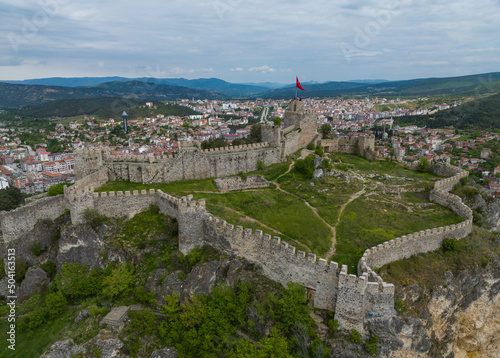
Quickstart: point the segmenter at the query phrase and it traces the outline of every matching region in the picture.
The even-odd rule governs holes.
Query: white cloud
[[[236,68],[232,68],[231,71],[234,72],[242,72],[243,70],[243,68],[242,67],[238,67]]]
[[[276,72],[276,70],[275,69],[270,67],[266,65],[258,67],[252,67],[248,69],[248,71],[253,72],[260,72],[266,74],[264,73],[272,72]]]

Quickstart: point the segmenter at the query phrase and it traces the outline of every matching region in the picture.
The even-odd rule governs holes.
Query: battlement
[[[270,145],[266,142],[262,142],[264,143],[259,143],[247,144],[236,146],[222,147],[206,149],[202,150],[206,153],[217,152],[228,152],[245,150],[261,148],[265,148],[269,146]]]
[[[372,269],[372,267],[376,268],[395,261],[410,257],[416,254],[435,250],[440,248],[442,241],[447,238],[451,238],[460,239],[465,237],[472,231],[473,217],[473,213],[471,209],[463,203],[461,198],[448,192],[457,183],[463,178],[467,176],[468,172],[448,164],[439,163],[432,166],[432,168],[436,173],[453,175],[451,177],[443,179],[436,182],[434,188],[430,193],[430,200],[439,204],[450,208],[458,215],[463,217],[466,220],[460,223],[443,227],[434,228],[414,233],[393,239],[366,250],[358,263],[358,273],[368,273],[369,277],[378,282],[382,280]]]

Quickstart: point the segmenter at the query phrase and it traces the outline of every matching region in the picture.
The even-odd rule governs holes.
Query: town
[[[121,120],[116,118],[102,118],[90,115],[71,118],[52,117],[49,128],[17,127],[7,122],[0,130],[0,188],[16,187],[26,194],[37,194],[48,190],[51,186],[62,183],[73,183],[75,179],[73,150],[91,147],[108,147],[112,155],[134,155],[144,159],[175,153],[184,142],[201,144],[205,141],[219,139],[218,144],[239,145],[250,134],[252,126],[267,121],[273,121],[277,126],[289,104],[289,100],[260,99],[239,101],[193,100],[185,99],[174,104],[185,107],[195,114],[182,116],[162,114],[157,103],[148,101],[138,107],[154,110],[154,116],[129,119],[126,134]],[[500,160],[497,154],[500,136],[487,133],[461,133],[453,129],[432,129],[415,125],[399,126],[397,122],[398,117],[428,114],[462,105],[460,101],[447,104],[423,98],[411,100],[377,98],[351,99],[303,99],[305,107],[318,113],[318,129],[333,136],[352,136],[375,134],[378,157],[393,160],[417,162],[424,158],[430,162],[437,160],[446,161],[468,170],[479,177],[494,197],[500,196]],[[427,107],[420,107],[421,103],[427,103]]]

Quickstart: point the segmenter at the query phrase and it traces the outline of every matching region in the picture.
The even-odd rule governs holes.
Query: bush
[[[442,247],[445,252],[451,251],[452,252],[457,251],[459,248],[459,244],[458,240],[454,239],[444,239],[442,243]]]
[[[348,337],[346,338],[350,341],[354,343],[362,344],[362,341],[360,333],[355,329],[351,329],[351,331]]]
[[[73,185],[73,183],[66,182],[51,186],[48,191],[48,196],[54,196],[62,194],[64,194],[64,186],[70,187],[69,186]]]
[[[408,307],[406,305],[403,300],[402,300],[395,298],[394,301],[394,307],[395,309],[399,314],[404,313],[409,311]]]
[[[51,261],[47,261],[40,266],[47,274],[50,279],[53,280],[56,274],[56,265],[55,263]]]
[[[33,255],[38,257],[39,256],[47,250],[47,248],[46,246],[42,247],[42,244],[39,242],[35,242],[30,246],[30,250]]]
[[[132,286],[135,281],[134,271],[134,267],[127,263],[123,263],[114,269],[111,274],[103,280],[102,285],[102,293],[104,297],[115,298],[126,294],[131,291]]]
[[[17,283],[19,283],[24,279],[26,272],[28,268],[28,264],[25,260],[21,258],[17,258],[15,266],[15,277],[14,277]]]
[[[379,354],[379,350],[377,346],[377,344],[379,341],[379,339],[377,335],[372,335],[365,346],[365,349],[370,355],[375,356]]]
[[[257,159],[257,168],[258,170],[262,170],[264,167],[263,161],[259,159],[258,161]]]
[[[330,332],[331,333],[333,334],[339,331],[340,326],[338,320],[333,319],[329,319],[331,320],[328,320],[328,325]]]
[[[314,170],[314,159],[312,155],[310,155],[304,159],[300,159],[296,160],[294,166],[295,170],[302,174],[303,174],[308,178],[312,178],[312,177]]]
[[[85,221],[88,224],[95,230],[97,230],[107,219],[106,215],[101,214],[96,210],[95,209],[87,208],[83,213]]]
[[[315,154],[321,157],[323,157],[324,153],[324,151],[323,147],[322,147],[318,145],[315,150]]]
[[[61,272],[57,274],[54,281],[57,288],[59,290],[68,298],[73,299],[83,298],[95,295],[101,292],[103,279],[108,274],[109,270],[102,271],[96,268],[90,270],[87,265],[80,266],[79,262],[74,264],[67,262],[61,268]]]
[[[308,144],[306,148],[306,149],[310,150],[314,150],[315,148],[314,142],[313,144],[312,142]]]
[[[128,315],[131,321],[129,330],[132,332],[136,332],[142,335],[152,335],[156,333],[157,329],[158,322],[158,318],[148,309],[144,309],[146,310],[136,312],[130,311]]]

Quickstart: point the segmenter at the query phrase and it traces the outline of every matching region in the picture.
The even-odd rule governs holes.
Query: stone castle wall
[[[0,212],[0,219],[4,242],[10,242],[19,238],[24,234],[30,231],[38,221],[48,219],[53,220],[62,215],[66,209],[65,200],[64,195],[58,195],[56,196],[43,198],[8,212]]]
[[[473,221],[472,210],[464,204],[458,196],[448,193],[460,180],[468,175],[466,171],[448,164],[437,163],[432,166],[432,170],[439,175],[452,175],[452,177],[440,180],[436,182],[434,188],[430,193],[430,200],[453,210],[457,215],[461,216],[466,220],[461,223],[422,231],[393,239],[370,249],[366,250],[363,256],[358,263],[358,274],[367,273],[371,279],[382,280],[373,270],[389,263],[410,257],[416,254],[432,251],[440,248],[443,240],[449,238],[460,239],[465,237],[471,233]]]
[[[250,188],[258,188],[267,187],[271,184],[262,177],[258,175],[249,176],[244,180],[240,177],[233,177],[219,178],[214,180],[215,184],[219,190],[224,192],[226,191],[247,189]]]
[[[267,166],[281,161],[279,149],[268,147],[267,142],[233,147],[204,150],[194,147],[184,149],[174,156],[169,156],[155,163],[125,162],[114,160],[106,160],[104,165],[108,168],[109,180],[118,181],[126,181],[148,183],[154,183],[228,176],[257,170],[259,160]]]

